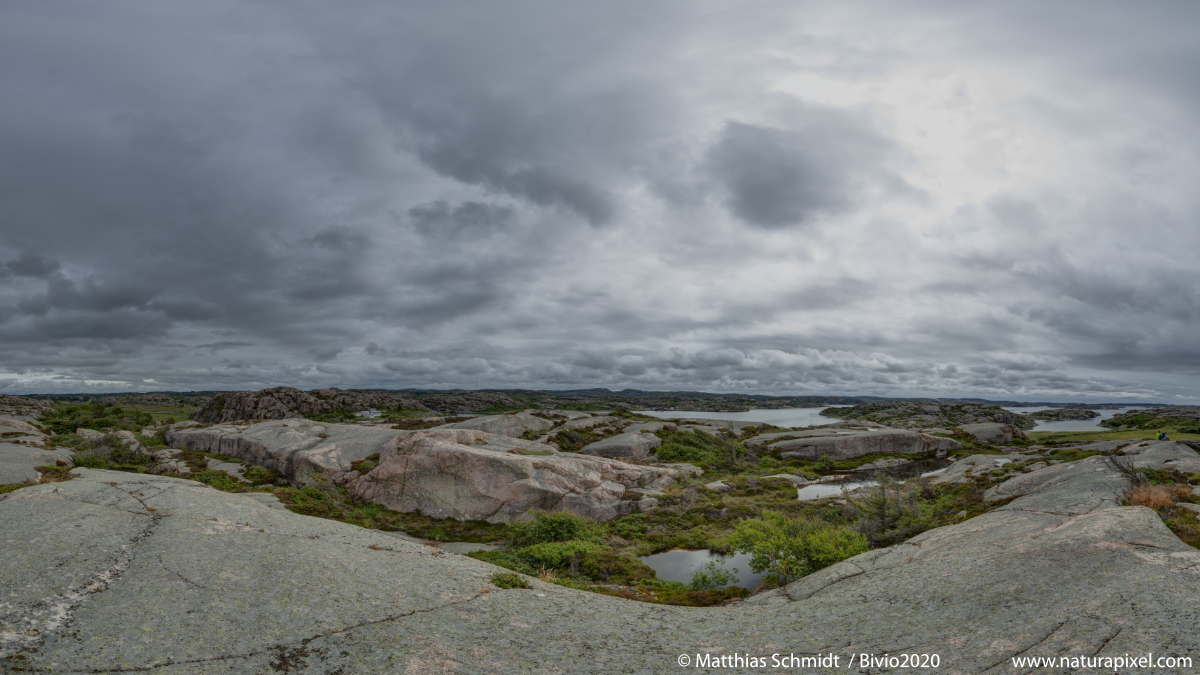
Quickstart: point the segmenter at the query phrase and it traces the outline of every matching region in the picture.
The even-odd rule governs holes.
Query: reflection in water
[[[724,567],[731,572],[733,567],[738,569],[737,580],[733,585],[753,589],[762,583],[762,575],[754,574],[750,571],[750,554],[744,554],[729,556],[721,556],[706,550],[691,550],[675,549],[665,552],[641,557],[642,561],[655,570],[659,580],[690,583],[692,574],[700,569],[711,560],[724,561]]]

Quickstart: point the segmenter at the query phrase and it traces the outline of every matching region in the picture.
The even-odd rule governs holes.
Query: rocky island
[[[1050,421],[1077,420],[1085,420],[1099,417],[1101,414],[1089,409],[1073,408],[1067,408],[1063,409],[1055,409],[1038,411],[1025,415],[1033,420]]]

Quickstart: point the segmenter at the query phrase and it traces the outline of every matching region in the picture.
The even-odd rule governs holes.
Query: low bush
[[[509,525],[509,545],[513,548],[521,548],[537,544],[578,540],[600,542],[604,541],[605,527],[584,517],[568,512],[557,512],[531,511],[532,519],[524,522],[515,522]]]
[[[580,560],[579,573],[587,578],[609,584],[630,585],[649,583],[662,583],[657,580],[655,571],[638,558],[619,554],[611,550],[606,549],[585,554]]]
[[[847,499],[849,508],[855,513],[857,530],[865,536],[873,548],[889,546],[906,540],[937,525],[936,518],[944,509],[944,503],[929,486],[921,481],[899,482],[887,475],[881,473],[876,475],[878,486],[858,490],[856,495]]]
[[[246,484],[231,476],[225,471],[213,469],[205,469],[205,470],[191,474],[190,479],[200,482],[222,491],[234,491],[246,485]]]
[[[736,466],[746,454],[744,447],[738,442],[725,436],[713,436],[698,430],[677,431],[669,435],[656,451],[657,458],[663,461],[705,464],[715,468],[730,468]]]
[[[492,575],[491,580],[493,584],[502,589],[530,589],[531,587],[526,578],[520,574],[509,572],[497,572]]]
[[[738,552],[751,554],[750,567],[754,573],[764,573],[767,581],[782,585],[869,549],[869,541],[860,533],[819,520],[806,518],[790,518],[778,512],[764,512],[761,518],[743,520],[736,527],[732,537],[732,549]]]
[[[607,549],[602,545],[594,542],[582,541],[562,541],[537,544],[515,550],[513,554],[528,560],[534,568],[569,569],[576,571],[580,568],[581,558],[591,554],[595,554]]]

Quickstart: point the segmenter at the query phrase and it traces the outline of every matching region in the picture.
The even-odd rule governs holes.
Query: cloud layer
[[[790,393],[968,396],[1076,400],[1195,400],[1200,374],[1200,278],[1193,259],[1198,242],[1198,51],[1191,29],[1200,11],[1190,3],[919,3],[495,2],[392,3],[360,0],[335,7],[303,0],[187,4],[121,0],[98,7],[17,1],[0,6],[0,316],[0,392],[233,389],[279,385],[369,387],[624,387]]]

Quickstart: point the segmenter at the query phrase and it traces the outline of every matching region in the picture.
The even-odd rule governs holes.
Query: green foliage
[[[692,590],[710,590],[723,588],[737,581],[738,568],[725,569],[722,562],[715,560],[710,560],[704,567],[693,573],[688,587]]]
[[[111,467],[112,463],[106,453],[86,452],[76,455],[74,461],[77,467],[96,469],[107,469]]]
[[[579,560],[579,574],[593,580],[611,584],[631,585],[649,583],[664,583],[657,580],[655,571],[639,559],[628,555],[622,555],[606,548],[584,554]]]
[[[530,589],[531,587],[526,578],[522,575],[510,572],[497,572],[492,575],[491,580],[493,584],[503,589]]]
[[[655,452],[659,460],[673,462],[703,463],[716,468],[729,468],[735,466],[745,454],[745,449],[736,440],[723,436],[713,436],[698,430],[677,431],[668,436]]]
[[[823,472],[830,472],[836,470],[836,465],[833,459],[827,455],[822,455],[817,461],[813,463],[812,468],[815,470]]]
[[[868,550],[870,544],[862,534],[815,519],[801,518],[790,518],[779,512],[764,512],[761,518],[743,520],[738,524],[732,537],[732,548],[737,552],[751,554],[750,567],[754,573],[765,573],[766,580],[781,585]]]
[[[600,440],[604,437],[595,433],[589,429],[564,429],[557,432],[554,437],[554,443],[559,446],[560,450],[564,452],[577,452],[583,447],[596,441]]]
[[[244,483],[231,476],[225,471],[213,469],[207,469],[192,474],[190,478],[219,490],[228,491],[234,491],[245,486]]]
[[[274,470],[263,466],[256,466],[249,467],[243,474],[246,479],[250,481],[253,486],[260,486],[279,482],[284,478],[281,474]]]
[[[84,404],[68,404],[49,409],[39,416],[39,422],[54,434],[71,434],[78,428],[87,428],[99,430],[119,430],[138,431],[142,428],[154,424],[154,419],[150,414],[141,410],[125,408],[115,405],[106,405],[98,403],[86,403]]]
[[[858,491],[856,495],[848,499],[848,506],[855,511],[858,518],[856,527],[868,540],[873,548],[888,546],[904,541],[919,533],[936,526],[935,519],[939,513],[944,511],[945,499],[938,499],[937,494],[928,485],[918,481],[900,483],[885,474],[880,473],[875,475],[879,485]],[[1000,476],[1008,472],[1001,470]]]
[[[513,548],[522,548],[536,544],[577,540],[600,542],[604,541],[605,531],[603,526],[591,520],[569,512],[557,512],[531,511],[532,519],[526,522],[516,522],[509,525],[509,545]]]
[[[75,459],[76,465],[87,468],[100,469],[121,468],[139,470],[135,467],[144,467],[153,459],[150,455],[139,449],[134,445],[128,445],[119,437],[113,434],[106,434],[99,437],[79,441],[75,446],[78,453]]]
[[[563,569],[570,568],[578,569],[582,558],[597,553],[606,549],[602,544],[586,541],[557,541],[537,544],[515,550],[514,554],[527,560],[535,568]]]

